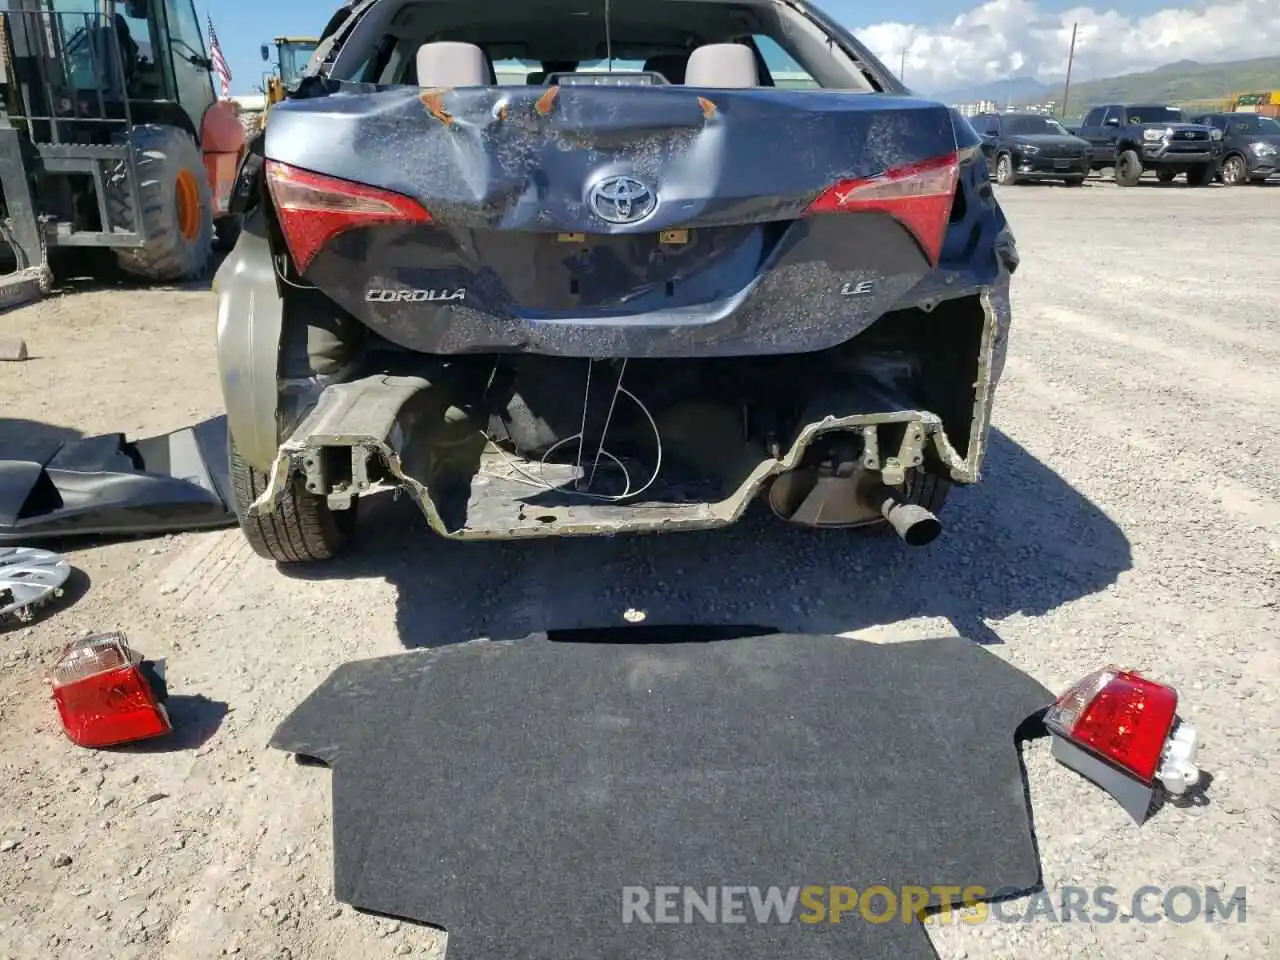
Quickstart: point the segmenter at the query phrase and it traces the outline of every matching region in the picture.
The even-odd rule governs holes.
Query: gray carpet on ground
[[[542,635],[503,643],[480,642],[343,665],[286,720],[273,736],[272,746],[324,761],[334,768],[335,894],[358,909],[439,925],[449,931],[448,960],[778,960],[906,960],[936,956],[919,923],[868,923],[852,910],[837,924],[793,921],[757,920],[748,893],[745,923],[710,923],[694,910],[691,923],[623,923],[623,887],[760,888],[815,885],[1033,888],[1040,880],[1014,730],[1053,700],[1048,690],[985,650],[960,637],[881,646],[831,636],[770,635],[699,643],[557,642]]]

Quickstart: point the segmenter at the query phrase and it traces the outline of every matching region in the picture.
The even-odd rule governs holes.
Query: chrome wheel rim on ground
[[[0,547],[0,619],[12,616],[23,622],[32,619],[34,609],[54,598],[61,596],[71,571],[70,565],[61,555],[46,550],[23,547]]]

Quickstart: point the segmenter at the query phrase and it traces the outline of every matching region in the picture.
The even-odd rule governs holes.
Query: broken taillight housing
[[[1112,665],[1094,672],[1072,686],[1046,711],[1045,724],[1052,732],[1072,742],[1149,784],[1158,779],[1172,792],[1179,793],[1198,780],[1198,771],[1193,765],[1196,743],[1194,728],[1177,720],[1176,711],[1178,699],[1176,689]]]
[[[955,152],[944,156],[888,169],[877,176],[839,181],[819,195],[806,209],[805,215],[857,212],[876,212],[888,214],[904,225],[921,245],[931,266],[938,263],[945,238],[959,175],[959,159]]]
[[[141,668],[142,658],[130,649],[123,633],[116,632],[88,636],[72,642],[65,647],[53,669],[52,678],[53,695],[66,735],[76,744],[87,747],[101,747],[156,737],[171,732],[172,726],[166,710],[158,700]]]
[[[308,171],[272,160],[266,160],[266,178],[284,237],[298,273],[304,272],[321,249],[336,236],[349,229],[387,223],[429,223],[433,218],[418,201],[397,193]]]

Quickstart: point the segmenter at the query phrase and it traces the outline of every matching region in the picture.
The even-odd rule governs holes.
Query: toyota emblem
[[[604,178],[592,187],[589,193],[589,202],[592,210],[601,220],[616,224],[632,224],[640,222],[652,214],[657,205],[657,199],[653,190],[638,180],[624,175]]]

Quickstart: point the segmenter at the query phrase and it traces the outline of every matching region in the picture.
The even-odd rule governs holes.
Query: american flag
[[[220,83],[222,97],[229,97],[232,77],[230,69],[223,54],[210,16],[208,20],[208,29],[210,44],[210,50],[212,65]]]

